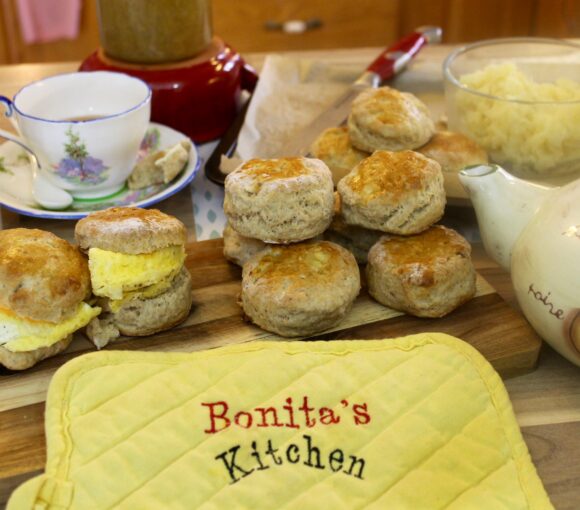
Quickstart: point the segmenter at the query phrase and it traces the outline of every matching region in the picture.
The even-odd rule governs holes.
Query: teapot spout
[[[481,235],[485,249],[489,256],[509,272],[510,268],[512,250],[517,238],[539,208],[546,197],[553,188],[526,181],[515,177],[497,165],[474,165],[459,171],[459,179],[469,194],[474,207]]]

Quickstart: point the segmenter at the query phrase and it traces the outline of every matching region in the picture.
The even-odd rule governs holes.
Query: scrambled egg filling
[[[152,253],[136,254],[125,254],[94,248],[89,249],[89,266],[93,291],[96,296],[107,297],[113,300],[124,300],[129,293],[136,291],[159,293],[168,288],[173,278],[179,271],[185,259],[185,250],[182,244],[161,249]],[[149,286],[153,289],[144,289]]]
[[[74,315],[66,320],[56,323],[45,321],[38,321],[19,317],[11,311],[0,308],[0,345],[13,352],[31,351],[41,347],[47,347],[63,339],[75,331],[85,326],[101,312],[101,308],[91,306],[83,302],[78,307]]]
[[[149,299],[157,296],[168,290],[171,286],[175,275],[176,274],[172,273],[166,277],[166,278],[159,282],[141,289],[124,293],[122,298],[117,300],[110,300],[109,304],[110,312],[117,313],[126,302],[135,299]]]

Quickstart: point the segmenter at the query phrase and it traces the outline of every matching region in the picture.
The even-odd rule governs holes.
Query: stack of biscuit
[[[331,223],[334,211],[334,197],[332,175],[327,166],[321,160],[309,158],[281,158],[277,159],[254,159],[246,162],[226,177],[224,207],[228,222],[224,234],[224,254],[227,259],[243,266],[241,302],[245,315],[258,326],[283,336],[304,336],[313,334],[335,326],[348,312],[360,289],[360,275],[356,260],[349,251],[336,244],[318,239]]]
[[[352,244],[352,239],[376,239],[375,243],[367,251],[366,258],[363,250],[359,249],[357,260],[367,262],[366,273],[370,295],[384,305],[418,316],[441,317],[475,295],[475,272],[470,259],[470,246],[456,231],[434,224],[443,216],[446,199],[445,182],[451,181],[443,175],[454,175],[466,165],[487,162],[487,156],[476,144],[461,134],[437,131],[426,106],[412,94],[399,92],[387,86],[362,92],[353,103],[347,126],[343,133],[342,150],[350,159],[350,153],[343,148],[352,145],[354,150],[367,151],[369,155],[357,163],[337,184],[341,204],[338,217],[331,226],[332,236],[346,236],[347,243]],[[325,131],[313,146],[313,153],[318,156],[321,140],[330,137]],[[333,161],[341,159],[335,153]]]
[[[358,165],[337,184],[342,204],[341,216],[345,223],[374,235],[378,231],[384,234],[368,251],[366,271],[369,294],[379,302],[391,308],[422,317],[441,317],[475,295],[475,272],[470,259],[470,246],[458,233],[444,227],[433,225],[443,216],[445,200],[441,167],[436,161],[410,150],[395,152],[377,150]]]
[[[458,176],[459,171],[468,165],[481,164],[488,162],[485,151],[465,135],[444,130],[445,126],[436,127],[429,115],[427,107],[417,98],[411,94],[398,91],[389,87],[366,90],[354,102],[346,126],[328,129],[321,133],[310,148],[310,153],[325,162],[332,172],[335,186],[360,163],[377,151],[399,152],[404,151],[415,151],[440,164],[445,195],[457,197],[464,195]],[[366,217],[345,219],[339,209],[325,237],[353,250],[359,263],[366,263],[371,239],[377,238],[376,224],[378,220],[371,211],[365,210]],[[423,211],[420,204],[404,199],[404,205],[390,221],[393,227],[404,214],[414,215],[420,212],[424,214],[423,223],[430,222],[428,216],[443,210],[440,195],[428,190],[419,198],[424,202],[429,201],[431,197],[440,203],[430,205]],[[368,167],[375,166],[374,173],[382,173],[380,160],[395,159],[394,155],[383,154],[364,164]],[[388,183],[388,179],[396,179],[398,172],[382,175],[383,185],[393,189],[395,182]],[[346,216],[353,215],[349,200],[358,200],[346,190]],[[377,176],[372,177],[373,170],[367,168],[358,179],[375,180]],[[393,233],[409,235],[402,224],[399,230],[394,229]],[[406,158],[422,161],[416,154],[407,154]],[[393,211],[387,204],[388,212],[383,211],[383,220]],[[383,208],[380,200],[369,207]],[[413,167],[412,161],[408,161],[406,166]],[[367,190],[373,185],[366,182]],[[405,158],[400,158],[401,168]],[[412,179],[407,178],[409,186]]]
[[[440,127],[434,124],[425,105],[412,94],[398,91],[389,87],[382,87],[377,89],[370,89],[360,94],[353,103],[347,126],[326,129],[315,141],[310,148],[311,155],[324,161],[332,172],[335,185],[363,159],[377,150],[399,151],[404,150],[415,150],[438,162],[442,168],[446,193],[451,196],[463,196],[463,192],[457,175],[465,166],[488,163],[488,155],[477,143],[461,133],[446,131],[444,122]]]
[[[249,160],[226,178],[224,209],[229,222],[224,232],[224,253],[227,259],[243,267],[241,304],[246,315],[258,326],[285,336],[301,336],[315,333],[332,326],[344,316],[358,292],[352,254],[358,263],[366,265],[369,292],[379,303],[421,317],[441,317],[475,295],[475,272],[470,259],[470,246],[456,231],[435,224],[443,216],[446,200],[444,173],[455,174],[466,165],[487,162],[486,154],[473,142],[458,133],[437,132],[426,106],[415,96],[386,87],[364,91],[353,103],[347,126],[327,129],[313,144],[310,152],[315,158],[284,158],[272,160]],[[321,235],[327,242],[303,242]],[[332,207],[332,187],[337,189]],[[340,247],[352,256],[345,259]],[[329,283],[321,288],[321,280]]]

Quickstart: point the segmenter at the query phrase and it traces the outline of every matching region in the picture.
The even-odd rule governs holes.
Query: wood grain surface
[[[315,336],[310,339],[363,339],[395,337],[425,331],[441,331],[466,340],[486,356],[502,375],[511,376],[533,370],[536,364],[541,342],[521,315],[511,308],[481,276],[478,280],[478,296],[442,319],[420,319],[395,312],[373,301],[363,289],[348,316],[334,329]],[[240,290],[241,269],[225,260],[222,253],[223,243],[221,239],[188,244],[186,265],[192,275],[194,291],[194,306],[188,320],[178,328],[145,338],[122,339],[107,348],[113,349],[131,349],[186,352],[261,339],[275,339],[280,338],[244,321],[237,300]],[[67,351],[40,363],[31,369],[23,372],[0,371],[0,503],[7,498],[16,485],[43,468],[45,457],[43,422],[44,401],[49,382],[55,370],[70,359],[95,348],[79,333]]]

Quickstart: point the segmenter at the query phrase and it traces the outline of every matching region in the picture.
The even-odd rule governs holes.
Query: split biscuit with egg
[[[476,274],[470,257],[472,248],[467,241],[455,231],[440,225],[436,225],[418,235],[404,237],[400,236],[391,236],[380,239],[370,250],[366,272],[369,294],[383,305],[420,317],[442,317],[473,297],[476,290]]]
[[[353,101],[351,112],[348,118],[348,130],[352,144],[361,151],[371,152],[378,150],[387,150],[391,151],[410,150],[420,147],[429,141],[435,132],[435,125],[425,104],[412,94],[404,92],[388,87],[366,89]]]
[[[31,367],[39,361],[63,351],[71,343],[73,333],[85,326],[102,311],[99,307],[92,307],[84,301],[91,295],[90,279],[87,261],[78,248],[49,232],[33,229],[16,228],[0,231],[0,364],[12,370],[21,370]]]
[[[231,226],[241,235],[271,243],[285,244],[313,238],[324,231],[332,221],[333,207],[333,187],[332,174],[324,162],[311,158],[290,157],[277,159],[253,159],[245,162],[226,177],[225,185],[224,211]]]
[[[335,185],[359,163],[365,158],[369,156],[369,154],[354,147],[351,142],[347,126],[341,127],[331,127],[322,132],[312,145],[310,151],[313,157],[322,160],[332,172],[333,181]]]
[[[442,217],[446,201],[441,168],[437,162],[413,151],[390,152],[386,151],[377,151],[365,159],[338,183],[338,191],[341,197],[341,212],[346,223],[393,234],[409,235],[418,233],[426,229]]]
[[[174,327],[187,318],[192,304],[192,279],[184,264],[185,256],[186,228],[178,219],[153,209],[149,210],[132,207],[117,207],[94,213],[79,221],[75,228],[75,236],[82,250],[87,252],[93,292],[104,313],[88,325],[87,334],[99,349],[120,335],[133,336],[145,336]]]
[[[341,246],[325,241],[319,241],[283,246],[271,246],[255,255],[243,265],[241,303],[246,315],[259,327],[286,337],[307,336],[323,331],[338,324],[346,315],[360,290],[360,279],[359,268],[353,255]]]

